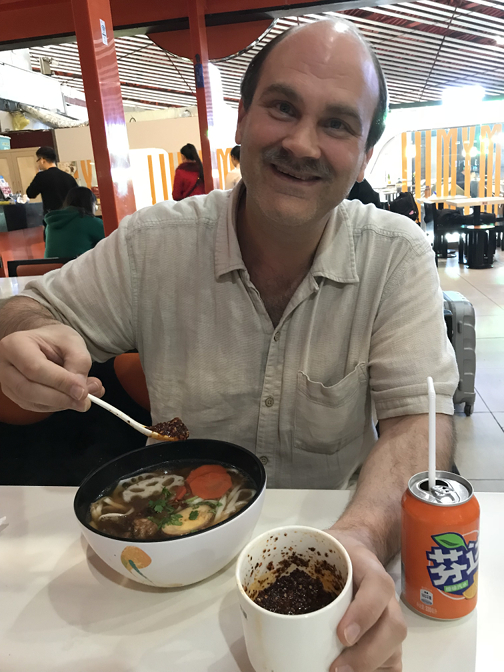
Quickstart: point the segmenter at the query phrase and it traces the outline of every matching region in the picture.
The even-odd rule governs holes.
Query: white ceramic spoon
[[[171,437],[161,434],[150,429],[146,426],[134,420],[123,412],[99,398],[94,396],[95,395],[87,394],[90,401],[100,406],[118,417],[139,432],[153,439],[160,441],[171,441],[175,440]]]

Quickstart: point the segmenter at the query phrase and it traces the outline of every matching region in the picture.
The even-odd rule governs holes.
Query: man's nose
[[[292,125],[287,136],[283,139],[282,146],[298,158],[308,158],[319,159],[321,155],[318,139],[317,126],[309,120],[299,120],[296,124]]]

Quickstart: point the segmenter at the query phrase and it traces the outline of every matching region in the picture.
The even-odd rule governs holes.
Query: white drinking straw
[[[436,482],[436,395],[432,377],[428,377],[427,380],[429,407],[429,465],[428,469],[429,485],[429,490],[432,491]]]

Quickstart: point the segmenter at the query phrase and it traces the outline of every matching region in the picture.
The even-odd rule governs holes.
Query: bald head
[[[388,105],[387,87],[379,61],[369,45],[352,23],[340,18],[318,21],[289,29],[268,43],[251,61],[241,84],[241,94],[244,108],[249,109],[265,67],[281,70],[285,63],[285,55],[298,63],[306,56],[311,61],[317,59],[321,67],[325,67],[328,73],[334,68],[339,68],[344,60],[348,74],[352,71],[360,77],[368,88],[369,95],[375,98],[374,112],[369,127],[366,145],[366,149],[371,149],[377,142],[383,133]]]

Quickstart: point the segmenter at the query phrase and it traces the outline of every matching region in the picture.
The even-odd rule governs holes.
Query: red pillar
[[[209,134],[213,126],[213,115],[208,60],[208,53],[205,20],[205,0],[187,0],[191,42],[195,75],[197,105],[204,172],[205,188],[207,193],[218,187],[218,168],[215,148],[211,146]]]
[[[125,215],[133,213],[136,209],[129,160],[129,147],[124,115],[114,41],[112,20],[109,0],[72,0],[72,7],[89,119],[92,143],[105,231],[107,235],[117,228],[120,221]]]

